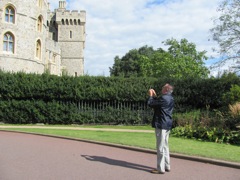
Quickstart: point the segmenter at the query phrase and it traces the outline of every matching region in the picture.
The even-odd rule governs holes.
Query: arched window
[[[39,16],[37,22],[37,31],[42,32],[42,18],[43,17]]]
[[[36,47],[36,57],[39,59],[41,59],[41,41],[39,40],[37,40]]]
[[[14,53],[14,36],[10,33],[8,32],[4,34],[3,45],[3,51]]]
[[[69,25],[69,22],[67,18],[66,21],[66,25]]]
[[[62,19],[62,25],[65,25],[64,19]]]
[[[74,21],[74,25],[77,25],[77,22],[75,18]]]
[[[79,19],[78,20],[78,25],[82,24],[81,23]]]
[[[9,6],[5,8],[5,21],[9,23],[15,23],[15,9],[14,11],[13,7]]]

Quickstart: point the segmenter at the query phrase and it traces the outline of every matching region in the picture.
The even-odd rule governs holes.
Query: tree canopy
[[[112,68],[110,66],[110,76],[118,76],[129,77],[133,76],[146,77],[170,77],[174,78],[191,77],[198,77],[203,78],[207,77],[209,73],[208,69],[204,65],[204,60],[207,59],[205,51],[199,52],[196,50],[196,46],[194,43],[190,43],[185,39],[181,39],[179,42],[175,39],[168,39],[162,43],[169,48],[164,51],[161,47],[154,51],[153,47],[144,46],[138,49],[132,49],[121,58],[117,55],[114,60],[114,64]]]
[[[214,20],[214,23],[215,27],[209,30],[212,32],[213,40],[217,42],[219,44],[220,48],[219,52],[223,55],[228,57],[231,58],[239,58],[240,56],[240,1],[238,0],[223,0],[219,6],[218,8],[219,16],[219,17]]]

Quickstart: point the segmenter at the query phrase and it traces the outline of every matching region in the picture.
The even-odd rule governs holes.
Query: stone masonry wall
[[[50,12],[47,0],[42,0],[42,7],[39,7],[38,2],[40,0],[0,0],[0,69],[13,72],[22,71],[28,73],[37,73],[41,74],[47,70],[52,74],[58,75],[62,75],[63,70],[67,72],[68,75],[75,76],[83,75],[84,71],[84,56],[83,52],[85,41],[85,29],[86,15],[85,11],[69,11],[65,9],[63,1],[61,1],[61,9],[60,7],[53,12]],[[14,53],[3,51],[3,42],[4,34],[10,32],[14,38]],[[10,5],[15,11],[15,22],[11,23],[5,22],[5,8]],[[38,58],[36,54],[36,46],[38,39],[41,43],[41,58]],[[42,18],[42,30],[40,33],[37,29],[38,16]],[[63,20],[67,24],[61,24]]]

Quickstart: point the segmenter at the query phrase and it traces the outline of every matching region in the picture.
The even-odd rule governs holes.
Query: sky
[[[92,76],[109,76],[110,74],[109,68],[113,66],[115,56],[123,57],[130,49],[137,49],[146,45],[151,46],[155,49],[161,48],[166,49],[168,48],[162,42],[172,38],[179,40],[185,38],[190,42],[195,44],[198,51],[207,51],[207,55],[210,59],[205,61],[206,67],[217,61],[218,54],[212,51],[212,48],[218,47],[217,43],[211,40],[210,28],[214,27],[213,19],[218,17],[217,7],[218,7],[221,0],[67,0],[67,10],[86,10],[86,39],[84,53],[84,74]],[[59,5],[59,0],[48,0],[51,10],[57,9]]]

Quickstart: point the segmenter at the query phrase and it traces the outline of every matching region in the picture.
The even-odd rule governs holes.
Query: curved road
[[[172,180],[240,180],[240,170],[235,168],[231,168],[175,158],[171,158],[171,172],[167,172],[163,175],[159,174],[152,174],[148,172],[155,167],[156,161],[156,155],[152,154],[123,149],[95,144],[72,140],[61,139],[57,138],[26,134],[0,131],[0,180],[153,180],[157,179]]]

